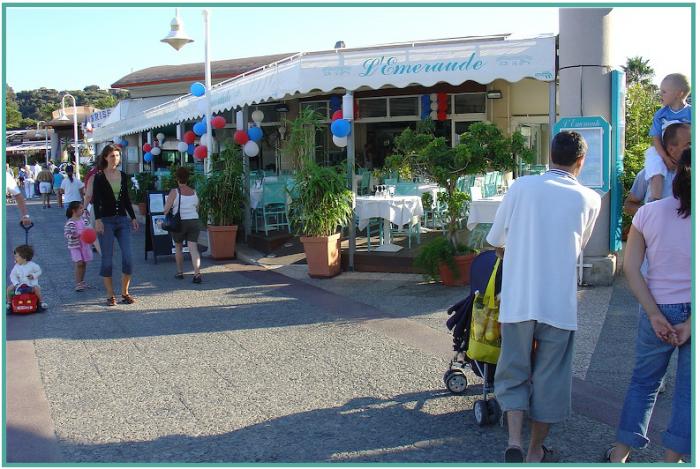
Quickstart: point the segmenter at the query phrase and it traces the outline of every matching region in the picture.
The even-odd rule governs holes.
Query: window
[[[454,114],[467,114],[486,113],[486,93],[465,93],[463,94],[458,94],[454,95]]]
[[[366,99],[359,99],[359,114],[360,118],[370,118],[387,117],[387,98],[368,98]]]
[[[418,97],[398,97],[396,98],[389,98],[389,112],[391,117],[408,116],[414,117],[419,115],[418,111],[419,105]]]
[[[303,110],[309,108],[320,114],[320,120],[326,120],[330,119],[329,114],[329,105],[328,101],[309,101],[301,103],[301,109]]]

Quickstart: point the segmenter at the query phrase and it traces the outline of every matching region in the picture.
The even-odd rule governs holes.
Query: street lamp
[[[47,124],[45,121],[41,120],[37,122],[37,132],[39,129],[39,125],[43,123],[44,125],[45,146],[46,158],[46,163],[48,166],[49,162],[49,156],[48,137],[48,133]]]
[[[73,116],[74,138],[75,147],[74,148],[74,175],[80,180],[79,158],[78,139],[77,112],[77,107],[75,97],[68,93],[62,96],[61,109],[58,121],[67,121],[71,120],[67,116],[65,110],[65,98],[70,97],[73,102]]]
[[[205,115],[207,142],[207,158],[205,162],[205,174],[209,174],[211,170],[211,156],[213,148],[213,139],[211,123],[211,69],[209,47],[209,10],[205,8],[202,12],[204,24],[205,74],[205,89],[206,117]],[[175,17],[171,22],[171,30],[167,36],[160,41],[171,45],[175,50],[179,50],[187,43],[194,42],[194,40],[188,37],[184,31],[179,15],[177,7]]]

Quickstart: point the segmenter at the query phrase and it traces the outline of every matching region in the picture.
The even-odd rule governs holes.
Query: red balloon
[[[183,141],[189,145],[194,143],[196,138],[196,134],[192,131],[191,130],[186,132],[185,133],[183,137]]]
[[[439,111],[437,114],[438,119],[439,121],[443,121],[447,119],[447,113],[443,111]]]
[[[224,117],[220,116],[216,116],[211,120],[211,124],[213,128],[217,129],[221,129],[225,127],[226,125],[226,121]]]
[[[332,121],[343,118],[343,111],[341,110],[336,110],[332,115]]]
[[[248,133],[242,130],[239,130],[235,132],[234,136],[234,140],[237,144],[241,145],[245,145],[249,140]]]
[[[142,148],[145,153],[150,152],[152,150],[152,146],[150,144],[146,143],[147,144],[144,144]]]
[[[81,240],[85,243],[90,244],[94,243],[96,241],[97,237],[95,230],[91,228],[86,228],[81,232],[80,236]]]
[[[200,145],[195,148],[194,152],[194,156],[199,159],[202,160],[207,157],[207,147],[203,145]]]

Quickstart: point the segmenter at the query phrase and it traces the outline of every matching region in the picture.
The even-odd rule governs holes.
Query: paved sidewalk
[[[274,270],[238,262],[204,262],[204,284],[174,279],[174,259],[161,256],[158,264],[143,260],[143,227],[134,238],[134,305],[103,306],[105,296],[101,286],[79,293],[74,292],[72,268],[62,235],[63,213],[59,209],[43,210],[34,202],[30,209],[37,222],[30,235],[44,272],[41,282],[51,308],[48,314],[6,318],[7,363],[21,360],[35,367],[7,368],[7,430],[28,438],[8,439],[7,461],[110,462],[366,462],[431,463],[500,462],[506,439],[505,428],[476,426],[471,409],[478,390],[475,385],[466,396],[453,396],[445,390],[441,378],[451,354],[451,338],[444,326],[447,308],[466,292],[424,283],[419,275],[349,273],[324,281],[307,278],[304,266],[288,265]],[[576,369],[578,403],[570,420],[553,428],[551,442],[566,462],[597,462],[605,445],[614,439],[614,423],[629,374],[636,311],[621,280],[611,288],[580,291],[582,327],[577,344]],[[7,207],[6,237],[9,249],[24,239],[15,207]],[[22,400],[45,406],[28,429],[20,406]],[[30,457],[20,441],[32,438],[56,450]],[[635,454],[635,462],[654,461],[662,455],[657,443]],[[99,258],[88,267],[87,281],[98,286]],[[660,416],[669,407],[671,388],[661,400]],[[240,257],[257,257],[243,246]]]

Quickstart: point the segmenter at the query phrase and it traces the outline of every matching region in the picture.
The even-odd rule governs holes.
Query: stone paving
[[[135,271],[132,293],[139,300],[134,305],[103,306],[105,295],[98,278],[99,258],[88,266],[87,281],[96,286],[83,293],[75,293],[72,268],[62,235],[63,211],[32,202],[30,209],[36,223],[29,236],[44,272],[40,281],[50,307],[48,314],[6,318],[7,361],[19,356],[20,347],[32,346],[39,393],[47,403],[46,427],[54,434],[38,441],[57,446],[56,454],[45,458],[25,454],[15,437],[32,436],[23,426],[17,385],[32,376],[8,369],[7,412],[8,461],[50,461],[75,463],[146,462],[259,462],[500,463],[507,431],[499,426],[477,427],[471,409],[480,392],[479,380],[472,376],[468,395],[456,396],[446,392],[441,378],[451,354],[451,338],[444,326],[445,310],[466,292],[426,283],[417,275],[347,273],[330,280],[309,279],[303,267],[291,265],[272,270],[256,264],[204,261],[204,284],[174,279],[174,258],[160,257],[158,264],[143,259],[143,226],[133,239]],[[575,412],[568,422],[553,427],[549,443],[561,453],[563,462],[598,462],[605,445],[613,440],[615,415],[600,415],[618,411],[629,375],[636,313],[633,301],[621,278],[613,287],[580,290],[581,330],[577,344]],[[7,250],[24,240],[16,209],[7,206],[6,234]],[[655,461],[662,455],[656,434],[652,446],[635,454],[636,462]],[[667,415],[673,386],[660,401],[659,415]],[[253,260],[254,254],[242,247],[240,257]]]

